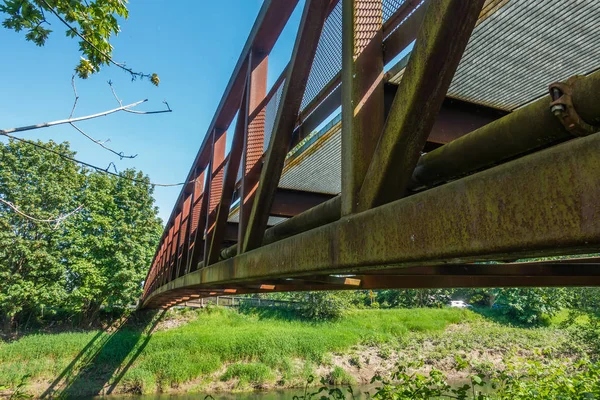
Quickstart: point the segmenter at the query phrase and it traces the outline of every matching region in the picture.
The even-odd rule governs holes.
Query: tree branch
[[[111,139],[105,140],[107,141],[102,142],[93,138],[81,129],[71,122],[70,125],[80,133],[87,138],[96,144],[100,146],[106,150],[120,157],[121,161],[124,158],[131,158],[129,159],[136,158],[137,154],[132,156],[130,155],[126,155],[122,152],[118,152],[104,145],[107,142]],[[71,119],[76,107],[79,97],[77,93],[75,82],[75,77],[73,74],[71,83],[74,93],[75,98],[72,110],[69,117]],[[118,103],[122,106],[121,102]],[[113,92],[114,95],[114,89]]]
[[[58,227],[62,221],[63,221],[67,218],[83,209],[83,205],[78,206],[77,208],[68,213],[59,215],[58,217],[49,219],[42,219],[31,216],[21,211],[17,206],[10,202],[0,198],[0,202],[5,204],[14,211],[18,214],[26,218],[35,222],[46,223],[56,223],[55,227]]]
[[[194,182],[196,180],[170,184],[163,184],[150,182],[146,180],[124,176],[118,173],[114,173],[106,169],[76,159],[63,154],[59,152],[36,143],[25,139],[16,137],[0,131],[0,135],[5,136],[11,139],[28,144],[42,150],[50,152],[58,156],[73,162],[93,169],[99,172],[111,175],[138,183],[143,183],[158,187],[169,187],[186,185],[186,184]],[[114,167],[114,163],[112,163]]]
[[[121,160],[125,158],[131,159],[135,158],[139,154],[131,155],[126,155],[122,152],[118,152],[102,144],[107,142],[102,142],[93,138],[87,134],[81,129],[74,124],[70,123],[71,126],[87,138],[96,144],[100,146],[106,150],[120,157]]]
[[[71,119],[74,113],[79,98],[78,94],[76,90],[75,81],[75,75],[72,75],[72,79],[71,83],[74,93],[75,98],[73,106],[71,112],[69,116],[69,119]]]
[[[0,134],[5,134],[25,131],[49,127],[64,124],[71,124],[75,122],[96,118],[122,111],[131,111],[132,108],[148,101],[148,99],[144,99],[130,104],[106,111],[86,116],[79,117],[42,123],[40,124],[0,130]],[[169,109],[156,111],[145,112],[151,114],[173,112],[169,107]]]

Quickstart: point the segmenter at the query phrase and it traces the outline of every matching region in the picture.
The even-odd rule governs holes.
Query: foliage
[[[496,303],[500,306],[499,310],[510,318],[517,322],[527,324],[539,324],[543,322],[544,316],[550,317],[556,313],[562,308],[567,305],[567,293],[568,289],[562,288],[509,288],[500,290]]]
[[[5,391],[9,391],[10,395],[8,396],[8,400],[31,399],[33,396],[27,393],[26,389],[27,383],[31,375],[25,375],[20,378],[19,383],[13,388],[10,387],[10,385],[6,385],[0,384],[0,392]]]
[[[11,141],[0,145],[0,198],[16,205],[26,214],[45,219],[66,213],[82,205],[82,211],[72,215],[57,225],[34,221],[15,212],[4,203],[0,203],[0,314],[7,322],[6,330],[15,316],[47,318],[62,310],[72,314],[83,312],[91,319],[102,306],[123,307],[135,301],[140,294],[142,281],[161,231],[161,224],[151,196],[153,189],[141,172],[130,170],[124,172],[125,176],[137,178],[136,182],[83,169],[54,153],[42,152],[25,143]],[[59,144],[50,142],[44,145],[62,154],[74,156],[67,143]]]
[[[341,317],[350,304],[348,297],[342,292],[339,293],[327,291],[299,293],[296,296],[296,300],[302,302],[299,309],[299,312],[302,317],[313,320],[322,320],[335,319]]]
[[[588,362],[571,363],[564,361],[554,361],[547,364],[529,360],[515,363],[509,363],[506,369],[492,372],[490,376],[481,373],[469,375],[468,380],[462,385],[451,385],[443,372],[434,368],[426,374],[418,373],[414,370],[421,367],[420,363],[399,364],[396,370],[389,377],[374,376],[370,383],[380,383],[373,394],[368,393],[368,398],[379,400],[427,399],[450,398],[461,400],[471,399],[484,400],[575,399],[600,399],[600,365],[592,364]],[[329,399],[339,400],[354,397],[353,391],[348,389],[349,396],[339,389],[330,389],[324,386],[314,392],[307,392],[298,399],[307,400],[316,397],[324,400]],[[469,368],[468,362],[458,359],[457,369]]]
[[[243,387],[249,384],[253,386],[258,386],[274,379],[274,374],[268,366],[262,363],[236,363],[229,366],[224,374],[219,378],[223,381],[227,381],[234,378],[239,379],[238,386]]]
[[[452,298],[452,289],[392,289],[386,290],[378,291],[377,300],[380,304],[384,301],[393,307],[410,308],[433,307],[441,307],[447,305]]]
[[[5,13],[6,17],[2,24],[5,28],[18,32],[25,31],[25,39],[32,42],[38,46],[44,46],[52,31],[49,27],[51,23],[45,18],[53,13],[65,25],[67,37],[80,39],[79,44],[82,56],[75,70],[79,77],[84,79],[99,71],[102,66],[113,63],[130,73],[133,79],[140,77],[149,79],[157,87],[160,80],[156,74],[146,74],[133,72],[123,64],[112,62],[112,55],[113,47],[110,42],[111,38],[120,32],[118,18],[127,19],[129,14],[125,1],[117,0],[93,0],[89,1],[75,0],[3,0],[0,4],[0,12]]]
[[[342,368],[338,366],[335,366],[328,376],[325,381],[332,385],[340,386],[341,385],[349,385],[356,384],[356,381],[352,375],[351,375]]]

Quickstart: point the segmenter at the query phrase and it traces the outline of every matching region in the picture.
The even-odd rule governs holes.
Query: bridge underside
[[[600,5],[593,0],[578,2],[566,10],[559,0],[550,0],[532,8],[526,0],[426,0],[307,0],[290,62],[270,91],[265,90],[268,54],[297,2],[265,0],[262,8],[162,238],[145,283],[142,307],[168,307],[193,298],[218,295],[287,291],[404,288],[535,286],[600,286],[600,198],[600,80],[600,41],[596,39],[594,15],[600,15]],[[562,42],[564,34],[537,27],[567,16],[574,22],[568,47]],[[342,55],[336,70],[326,44],[338,37]],[[234,132],[231,150],[225,155],[226,130]]]

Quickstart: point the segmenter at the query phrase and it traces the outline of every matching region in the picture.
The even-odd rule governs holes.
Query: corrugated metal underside
[[[282,176],[279,183],[279,187],[288,189],[331,194],[337,194],[341,192],[341,122],[338,122],[321,137],[300,155],[285,166]]]
[[[573,75],[590,73],[600,66],[600,0],[546,0],[542,1],[520,0],[510,0],[507,4],[483,21],[474,31],[449,90],[449,96],[510,111],[547,93],[548,85],[555,81],[561,81]]]

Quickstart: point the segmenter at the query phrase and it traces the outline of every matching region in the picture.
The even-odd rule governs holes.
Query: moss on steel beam
[[[207,287],[229,283],[317,274],[352,272],[377,267],[427,265],[526,257],[590,253],[600,251],[600,178],[600,133],[550,148],[433,189],[369,210],[237,256],[181,277],[157,289],[156,294],[187,286],[202,285]]]

